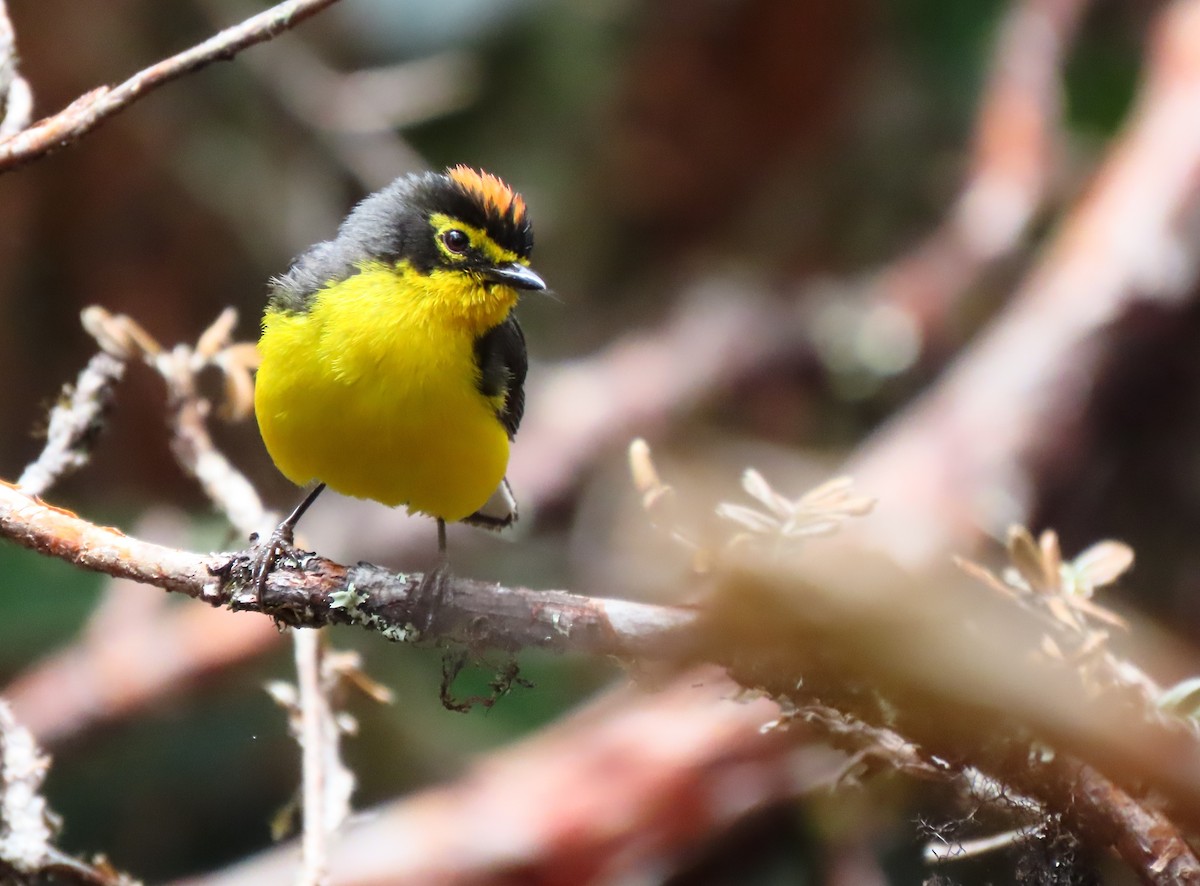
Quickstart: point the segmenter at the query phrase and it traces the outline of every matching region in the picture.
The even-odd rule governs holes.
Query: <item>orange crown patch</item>
[[[458,165],[448,170],[448,177],[465,190],[478,198],[487,210],[495,213],[501,217],[508,216],[519,225],[524,219],[526,208],[523,198],[497,176],[462,165]]]

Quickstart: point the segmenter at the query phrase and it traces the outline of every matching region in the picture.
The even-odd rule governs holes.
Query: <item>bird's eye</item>
[[[457,229],[451,229],[442,233],[441,238],[443,243],[450,252],[457,254],[461,254],[465,253],[470,241],[468,236],[464,231]]]

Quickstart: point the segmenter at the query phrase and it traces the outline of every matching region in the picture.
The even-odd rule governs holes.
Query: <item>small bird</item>
[[[516,520],[515,503],[505,477],[510,448],[523,414],[527,357],[524,337],[513,311],[522,290],[545,290],[545,282],[528,266],[534,238],[524,199],[497,176],[458,165],[444,172],[406,175],[360,202],[342,223],[335,238],[304,251],[286,274],[273,280],[259,343],[261,358],[255,389],[255,410],[263,441],[277,468],[296,485],[317,484],[260,549],[252,566],[261,592],[279,554],[292,543],[296,523],[324,488],[434,517],[438,526],[439,571],[445,566],[445,522],[464,521],[499,529]]]

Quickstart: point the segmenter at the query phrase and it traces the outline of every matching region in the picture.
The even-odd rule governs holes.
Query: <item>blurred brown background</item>
[[[525,461],[534,504],[515,544],[457,533],[466,572],[543,587],[601,587],[609,595],[633,593],[598,552],[626,493],[621,459],[628,437],[639,432],[685,460],[702,452],[726,467],[729,489],[746,463],[768,469],[785,449],[813,458],[815,481],[927,386],[1017,290],[1113,145],[1137,91],[1157,4],[922,0],[664,0],[344,1],[290,34],[158,91],[68,149],[0,177],[0,476],[12,479],[35,453],[46,406],[94,351],[76,317],[88,304],[131,315],[163,342],[192,341],[227,304],[240,310],[240,338],[254,338],[268,280],[310,243],[329,237],[353,201],[412,168],[467,162],[500,174],[528,198],[538,237],[533,264],[558,294],[520,307],[532,358],[531,395],[566,366],[610,351],[629,334],[653,337],[716,305],[792,318],[807,334],[742,343],[747,356],[710,383],[704,368],[725,357],[698,335],[665,372],[707,379],[679,408],[625,409],[619,430],[543,489]],[[79,851],[104,848],[118,864],[155,880],[216,868],[268,844],[267,818],[288,800],[297,769],[283,721],[258,687],[266,677],[287,675],[287,655],[276,652],[198,672],[146,709],[49,741],[57,759],[49,794],[68,822],[64,844]],[[1087,383],[1095,393],[1077,419],[1045,434],[1027,462],[1034,485],[1030,523],[1057,527],[1070,554],[1101,537],[1120,537],[1137,549],[1140,565],[1121,593],[1192,643],[1200,641],[1196,531],[1200,526],[1198,309],[1184,296],[1170,306],[1148,304],[1120,319],[1122,335]],[[437,652],[399,648],[357,635],[337,639],[365,650],[372,673],[400,693],[395,709],[362,708],[362,736],[348,745],[364,806],[459,773],[469,756],[538,727],[620,675],[607,663],[528,657],[536,687],[465,718],[439,710]],[[215,0],[9,0],[22,63],[40,116],[207,36],[262,6]],[[134,367],[91,466],[50,496],[89,517],[203,549],[237,546],[169,455],[159,379]],[[5,548],[0,551],[0,685],[69,641],[99,593],[101,581]],[[836,816],[784,807],[727,838],[733,855],[752,847],[760,862],[725,880],[721,846],[682,882],[822,882],[818,835],[837,829]],[[427,559],[433,535],[399,549],[390,540],[405,520],[374,505],[322,501],[308,541],[326,554],[402,566]],[[297,493],[276,475],[250,422],[221,429],[222,446],[277,508],[289,507]],[[903,796],[876,836],[896,883],[920,876],[911,834],[893,828],[914,814]],[[999,58],[1015,66],[1013,103],[986,101]],[[964,202],[963,184],[995,172],[1015,190]],[[1000,50],[1021,8],[1043,16],[1014,49]],[[646,375],[609,379],[631,403],[660,366],[650,359]],[[1008,403],[990,404],[1001,423]]]

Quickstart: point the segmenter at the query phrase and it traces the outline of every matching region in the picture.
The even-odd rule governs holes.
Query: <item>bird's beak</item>
[[[513,262],[506,265],[488,268],[483,271],[483,277],[492,282],[518,289],[539,291],[547,289],[545,282],[539,275],[526,266],[518,262]]]

